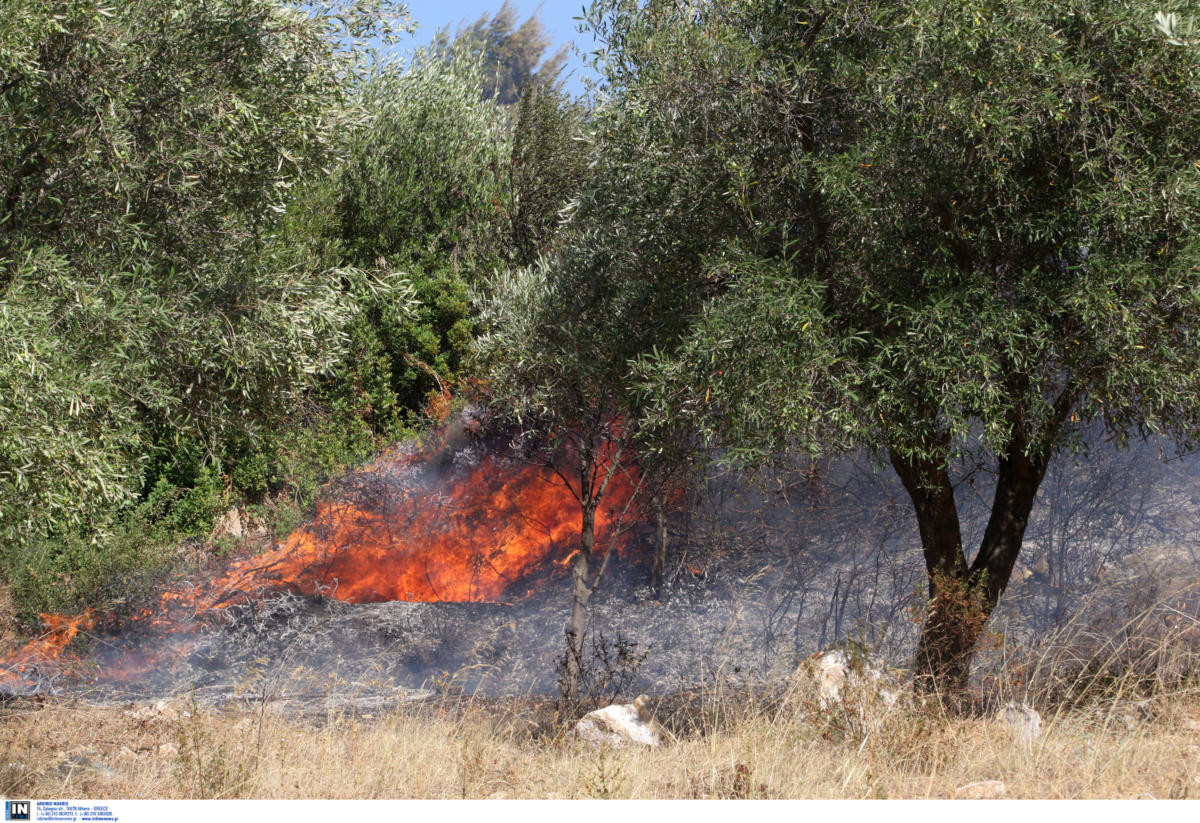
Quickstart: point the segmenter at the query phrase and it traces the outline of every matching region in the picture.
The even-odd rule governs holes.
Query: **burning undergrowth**
[[[551,469],[527,463],[505,446],[453,429],[434,444],[402,446],[330,486],[310,522],[268,552],[235,561],[208,579],[173,586],[148,608],[129,615],[46,616],[46,634],[0,662],[0,693],[41,693],[60,690],[98,700],[160,697],[183,692],[207,701],[260,700],[302,711],[381,705],[432,692],[502,695],[555,693],[563,653],[571,554],[578,540],[579,506]],[[849,638],[902,665],[917,632],[913,607],[926,583],[910,507],[899,483],[867,462],[840,461],[782,471],[753,483],[738,475],[711,476],[679,502],[670,522],[669,557],[661,597],[650,588],[651,528],[629,503],[639,483],[634,473],[618,476],[598,514],[599,543],[618,552],[591,605],[585,687],[597,697],[690,690],[719,678],[753,684],[790,672],[797,659]],[[1086,463],[1061,463],[1049,477],[1019,567],[994,623],[1007,637],[1032,645],[1063,625],[1064,614],[1093,635],[1142,602],[1132,595],[1156,579],[1195,579],[1200,493],[1195,462],[1163,463],[1149,447],[1128,452],[1096,450]],[[963,476],[958,490],[966,531],[981,529],[989,496],[986,472]]]
[[[330,486],[310,521],[268,552],[234,562],[210,579],[170,587],[153,605],[131,615],[42,615],[46,633],[0,662],[0,688],[8,692],[33,692],[83,684],[98,690],[157,692],[229,684],[228,670],[246,671],[254,660],[304,657],[298,669],[328,669],[360,680],[369,675],[381,683],[427,681],[438,665],[454,667],[458,659],[426,642],[453,627],[456,636],[469,638],[476,619],[529,599],[564,576],[578,538],[578,504],[552,467],[528,463],[505,446],[470,434],[459,419],[429,445],[405,444]],[[621,539],[638,478],[633,470],[617,475],[597,516],[597,533],[619,554],[627,553],[628,541]],[[341,627],[340,616],[365,614]],[[377,609],[346,608],[379,603]],[[387,657],[387,665],[366,662]]]

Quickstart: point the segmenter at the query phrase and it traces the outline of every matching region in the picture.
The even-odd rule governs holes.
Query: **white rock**
[[[841,695],[849,676],[849,662],[843,650],[837,649],[819,654],[813,661],[814,677],[817,688],[818,702],[824,710],[841,702]]]
[[[796,677],[808,679],[815,687],[818,706],[824,711],[843,704],[847,688],[853,689],[857,700],[861,700],[869,694],[868,702],[880,701],[885,707],[893,707],[900,701],[904,693],[894,677],[874,661],[866,660],[856,660],[852,662],[843,649],[833,649],[815,654],[800,664]]]
[[[1029,743],[1041,737],[1042,725],[1042,718],[1036,710],[1024,703],[1009,702],[997,717],[1017,732],[1023,741]]]
[[[649,712],[649,697],[641,694],[632,704],[615,704],[590,712],[576,723],[575,732],[581,739],[595,744],[622,747],[632,743],[655,747],[661,745],[660,728]]]
[[[244,532],[239,511],[236,507],[232,507],[217,521],[209,540],[215,540],[224,537],[235,539],[242,539]]]

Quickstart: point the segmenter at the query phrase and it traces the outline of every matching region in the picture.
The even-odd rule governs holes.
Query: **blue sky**
[[[419,27],[411,41],[411,47],[427,44],[440,28],[449,26],[452,32],[465,25],[473,23],[485,14],[492,16],[500,9],[504,0],[464,0],[448,2],[435,0],[410,0],[407,4],[412,19]],[[551,55],[561,44],[574,43],[586,54],[595,48],[591,35],[581,35],[575,31],[579,21],[571,19],[583,15],[583,0],[516,0],[510,4],[516,9],[518,24],[536,14],[555,42],[546,53]],[[579,76],[586,71],[578,54],[570,53],[564,74],[573,75],[567,78],[566,89],[575,95],[583,92]]]

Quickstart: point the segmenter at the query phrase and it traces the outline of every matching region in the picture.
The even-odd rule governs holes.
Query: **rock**
[[[838,649],[822,653],[812,659],[813,675],[817,690],[818,701],[822,708],[828,708],[841,702],[841,696],[849,675],[849,662],[843,650]]]
[[[117,776],[112,768],[106,764],[82,754],[78,754],[67,758],[56,767],[57,773],[69,782],[72,778],[87,775],[91,775],[113,780]]]
[[[857,702],[879,702],[886,707],[896,706],[904,692],[893,675],[875,662],[863,657],[850,658],[843,649],[833,649],[815,654],[800,664],[794,677],[802,682],[808,681],[815,687],[817,704],[824,711],[843,704],[848,692],[854,692]]]
[[[231,538],[239,541],[244,535],[244,531],[239,510],[235,507],[231,507],[217,522],[210,536],[210,542],[222,538]]]
[[[641,695],[630,704],[615,704],[590,712],[580,719],[575,726],[575,733],[583,740],[599,745],[622,747],[632,743],[654,747],[661,746],[661,730],[649,711],[649,697]]]
[[[966,784],[955,789],[955,796],[966,799],[992,799],[1003,797],[1006,792],[1006,787],[1003,781],[997,780],[984,780]]]
[[[179,752],[178,747],[173,743],[168,742],[158,745],[157,752],[160,757],[167,758],[173,758],[178,756]]]
[[[1023,742],[1030,743],[1041,736],[1042,718],[1036,710],[1024,703],[1009,702],[998,714],[997,718],[1017,732]]]
[[[191,716],[190,712],[181,708],[179,702],[161,698],[152,705],[147,704],[137,705],[131,704],[123,713],[125,717],[142,725],[156,723],[177,721],[180,717],[187,718]]]
[[[1200,719],[1190,717],[1183,720],[1183,728],[1188,731],[1200,732]]]

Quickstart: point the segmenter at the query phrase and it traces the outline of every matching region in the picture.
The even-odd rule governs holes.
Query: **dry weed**
[[[819,728],[750,699],[728,711],[719,728],[696,729],[659,750],[606,750],[530,733],[516,724],[497,721],[494,708],[472,705],[399,711],[378,720],[332,717],[317,725],[272,715],[228,714],[185,704],[163,707],[101,707],[72,704],[8,707],[0,721],[6,743],[0,768],[0,792],[9,795],[103,797],[423,798],[554,797],[732,798],[793,797],[953,797],[959,787],[982,781],[1001,781],[1007,797],[1200,797],[1200,698],[1193,693],[1161,697],[1155,717],[1133,728],[1098,722],[1088,711],[1065,710],[1048,718],[1041,738],[1025,745],[1002,723],[986,718],[954,719],[913,708],[891,711],[860,738],[823,735]]]

